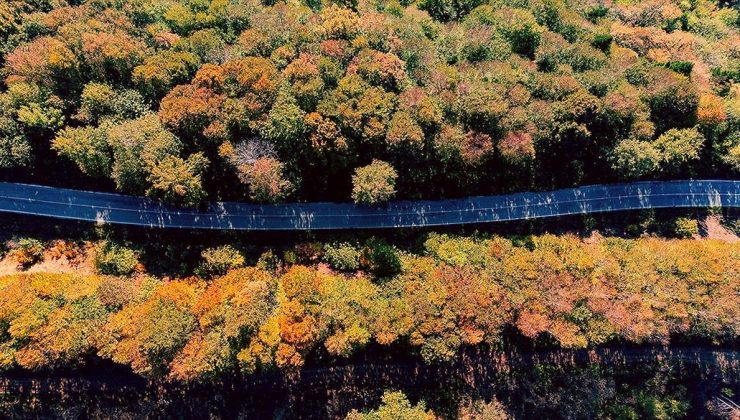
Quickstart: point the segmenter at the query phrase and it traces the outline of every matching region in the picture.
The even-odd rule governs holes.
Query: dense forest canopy
[[[581,348],[611,343],[653,344],[689,340],[732,344],[739,334],[740,307],[737,302],[740,273],[740,243],[688,240],[593,238],[545,235],[521,239],[453,237],[434,234],[427,237],[422,254],[405,253],[386,244],[370,242],[363,250],[344,243],[325,247],[302,244],[279,259],[267,252],[254,267],[244,267],[244,259],[227,246],[204,252],[206,263],[196,276],[172,280],[142,274],[122,276],[63,273],[26,273],[0,277],[0,368],[48,369],[78,366],[94,355],[127,365],[143,376],[190,381],[217,379],[224,374],[262,372],[276,368],[290,373],[315,356],[347,357],[368,346],[395,346],[431,362],[452,362],[464,347],[485,344],[499,349],[512,335],[542,346]],[[111,257],[113,250],[102,250],[101,272],[121,272],[130,256]]]
[[[10,0],[0,3],[0,164],[9,180],[33,172],[36,180],[76,178],[91,186],[160,198],[175,204],[194,205],[204,199],[251,199],[262,202],[331,199],[376,203],[395,197],[438,197],[652,177],[735,176],[740,169],[740,12],[732,3],[712,0],[507,0],[396,0],[260,2],[256,0]]]

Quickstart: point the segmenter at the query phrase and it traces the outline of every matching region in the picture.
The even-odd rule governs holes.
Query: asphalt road
[[[394,228],[451,225],[507,221],[626,210],[668,208],[740,207],[740,180],[685,180],[588,186],[545,192],[535,192],[434,201],[396,201],[383,206],[361,206],[349,203],[297,203],[274,205],[263,205],[227,202],[211,202],[205,210],[175,208],[141,197],[12,183],[0,183],[0,212],[5,212],[94,222],[164,228],[253,230],[301,230]]]

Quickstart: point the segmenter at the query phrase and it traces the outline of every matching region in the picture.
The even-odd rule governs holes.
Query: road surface
[[[669,208],[740,207],[740,180],[688,180],[684,181],[661,181],[589,186],[545,192],[534,192],[433,201],[396,201],[383,206],[362,206],[349,203],[297,203],[274,205],[264,205],[224,202],[210,203],[205,210],[175,208],[141,197],[12,183],[0,183],[0,212],[5,212],[104,223],[164,228],[253,230],[277,231],[284,230],[357,229],[395,228],[452,225],[507,221],[627,210]]]

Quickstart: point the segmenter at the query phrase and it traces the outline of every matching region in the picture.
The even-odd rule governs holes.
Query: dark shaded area
[[[195,385],[148,383],[119,367],[103,364],[74,375],[62,373],[33,375],[25,372],[13,372],[0,379],[0,409],[11,418],[46,417],[85,418],[103,416],[121,418],[206,418],[215,416],[233,418],[340,418],[353,409],[370,409],[376,407],[384,390],[395,389],[405,392],[412,401],[424,400],[429,408],[445,418],[455,418],[459,406],[469,400],[488,400],[495,398],[502,402],[516,418],[576,418],[613,417],[620,413],[632,412],[644,418],[662,404],[672,401],[682,408],[682,418],[704,418],[710,416],[705,403],[721,393],[739,393],[738,354],[735,350],[699,347],[568,350],[499,353],[478,347],[466,351],[452,364],[428,365],[413,359],[399,359],[388,353],[368,352],[349,360],[314,362],[300,372],[291,374],[265,373],[246,378],[225,377],[217,382]]]

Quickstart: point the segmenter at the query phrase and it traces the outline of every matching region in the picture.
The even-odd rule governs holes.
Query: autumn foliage
[[[234,269],[207,282],[197,278],[162,280],[140,275],[131,278],[37,273],[0,277],[0,364],[5,368],[17,366],[34,369],[75,366],[95,354],[129,366],[142,375],[189,381],[202,380],[228,372],[252,372],[276,367],[286,371],[301,367],[312,354],[325,353],[342,358],[369,344],[408,346],[428,361],[452,360],[463,347],[487,343],[495,348],[504,338],[508,327],[537,342],[554,343],[566,348],[586,348],[618,340],[636,343],[668,343],[677,337],[716,341],[731,340],[738,335],[737,283],[740,252],[737,245],[717,241],[597,238],[586,241],[570,236],[541,236],[515,242],[499,237],[484,240],[433,235],[426,240],[424,255],[402,255],[400,273],[381,282],[363,272],[339,274],[312,266],[289,265],[272,272],[253,267]]]
[[[727,2],[666,0],[605,2],[547,0],[504,2],[421,0],[388,4],[364,1],[281,3],[238,0],[200,1],[34,2],[15,0],[2,5],[0,31],[0,169],[29,168],[39,183],[66,173],[71,160],[94,189],[115,187],[123,193],[148,195],[177,205],[196,205],[206,198],[266,202],[358,199],[351,182],[355,169],[385,161],[398,173],[397,198],[459,196],[617,181],[623,179],[707,176],[726,178],[737,175],[740,145],[738,11]],[[253,160],[234,160],[228,149],[257,144]],[[666,137],[676,140],[675,129],[698,134],[682,144],[666,144]],[[381,202],[391,196],[385,193],[358,201]],[[161,151],[156,157],[142,156],[142,148]],[[163,139],[169,138],[171,147],[161,150]],[[130,144],[121,141],[121,134],[131,135]]]

